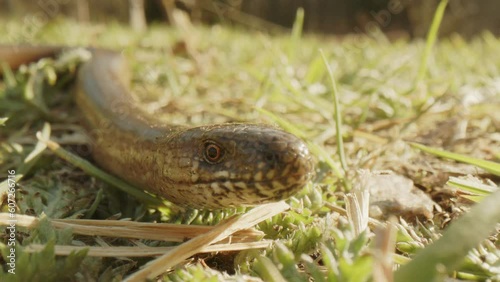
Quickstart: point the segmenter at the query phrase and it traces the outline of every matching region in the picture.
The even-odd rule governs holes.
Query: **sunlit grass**
[[[182,264],[163,277],[170,280],[222,279],[224,270],[236,271],[237,277],[256,276],[269,280],[292,279],[303,282],[312,277],[318,281],[363,281],[372,276],[373,260],[370,232],[355,236],[346,217],[337,211],[345,206],[343,195],[357,169],[392,170],[411,179],[434,198],[441,207],[433,221],[413,222],[414,218],[399,221],[394,262],[408,265],[395,278],[407,277],[428,270],[435,261],[425,259],[426,253],[441,253],[439,247],[418,253],[441,236],[460,242],[459,234],[442,233],[443,228],[470,207],[455,195],[441,178],[464,168],[413,148],[426,148],[403,140],[421,143],[443,150],[429,152],[445,158],[458,154],[472,163],[495,175],[498,163],[492,162],[498,155],[498,126],[500,118],[500,40],[487,32],[468,42],[459,37],[425,42],[421,40],[387,42],[359,36],[348,36],[343,39],[303,35],[301,27],[303,14],[299,11],[292,33],[271,37],[262,33],[225,27],[198,27],[193,30],[195,59],[182,48],[185,35],[174,29],[162,26],[152,26],[146,34],[135,34],[125,27],[115,24],[107,26],[80,26],[70,21],[57,20],[43,27],[32,43],[79,45],[95,44],[112,49],[124,49],[132,68],[132,87],[146,109],[157,112],[158,118],[178,124],[201,124],[236,121],[261,122],[277,125],[306,140],[317,161],[316,177],[299,193],[288,201],[292,209],[257,225],[265,238],[279,240],[276,245],[265,251],[253,250],[225,256],[218,254],[196,257],[193,264]],[[45,73],[47,80],[57,78],[55,85],[39,84],[36,93],[25,93],[31,71],[44,68],[34,67],[6,75],[0,97],[0,174],[3,178],[7,169],[18,168],[20,179],[19,213],[44,213],[50,217],[90,217],[96,219],[130,219],[140,221],[213,225],[236,213],[244,213],[245,208],[222,211],[183,210],[172,206],[159,210],[146,208],[139,200],[110,187],[126,185],[97,169],[83,148],[86,144],[71,97],[71,69]],[[102,259],[93,257],[82,258],[82,253],[67,257],[54,257],[52,244],[76,243],[82,246],[146,244],[153,247],[174,244],[149,240],[131,241],[119,239],[72,236],[44,224],[36,230],[23,229],[23,243],[49,243],[46,251],[39,256],[22,253],[36,264],[44,260],[52,262],[47,268],[52,271],[68,271],[95,278],[120,277],[128,275],[144,264],[145,260]],[[466,243],[476,249],[443,258],[450,271],[442,275],[472,279],[498,278],[499,251],[494,248],[495,241],[481,241],[487,232],[483,230]],[[50,138],[63,147],[52,154],[35,135],[42,130],[44,142],[49,137],[44,122],[51,122]],[[13,22],[0,26],[0,31],[15,42],[21,28]],[[475,222],[472,217],[482,215],[479,207],[464,221]],[[461,230],[463,222],[457,221],[451,230]],[[433,63],[427,63],[429,52],[433,53]],[[494,178],[489,174],[479,174],[478,178]],[[410,264],[413,257],[422,257],[414,265]],[[467,122],[465,137],[460,125]],[[76,162],[68,163],[63,158],[73,158]],[[31,152],[37,157],[25,161]],[[417,81],[426,87],[414,87]],[[76,262],[82,263],[80,268],[73,267]],[[1,246],[4,257],[6,245]]]

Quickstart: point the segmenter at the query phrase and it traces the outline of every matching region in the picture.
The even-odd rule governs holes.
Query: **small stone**
[[[422,216],[430,220],[433,216],[433,209],[436,204],[428,195],[414,186],[413,181],[403,176],[394,174],[390,171],[377,172],[364,173],[361,177],[360,181],[364,188],[369,190],[370,196],[370,208],[369,212],[371,217],[381,219],[387,219],[390,215],[401,216],[407,218]]]

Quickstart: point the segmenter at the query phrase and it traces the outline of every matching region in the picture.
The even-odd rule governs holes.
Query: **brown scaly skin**
[[[310,178],[313,170],[313,162],[306,145],[296,136],[266,125],[248,124],[222,124],[189,128],[159,124],[134,104],[127,87],[128,79],[126,63],[120,55],[111,51],[96,49],[89,49],[93,57],[81,66],[78,75],[76,102],[86,120],[87,128],[92,139],[92,155],[100,166],[118,176],[152,193],[163,197],[178,205],[199,208],[218,208],[255,205],[286,199],[300,190]],[[16,52],[8,52],[15,49],[11,46],[0,46],[0,60],[6,61],[12,65],[49,55],[48,48],[26,47],[15,46]],[[62,48],[54,47],[52,54],[59,52]]]

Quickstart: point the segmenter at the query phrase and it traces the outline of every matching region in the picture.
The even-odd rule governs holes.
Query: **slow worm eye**
[[[207,162],[214,164],[218,162],[223,158],[224,152],[222,148],[217,144],[213,142],[206,142],[205,145],[204,157]]]

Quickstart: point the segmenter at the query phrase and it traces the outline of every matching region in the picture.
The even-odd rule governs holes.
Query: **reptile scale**
[[[154,194],[165,198],[178,205],[196,208],[218,208],[256,205],[286,199],[300,190],[311,177],[313,169],[313,161],[305,143],[294,135],[267,125],[238,123],[217,124],[197,127],[185,127],[162,124],[136,105],[130,93],[128,69],[126,61],[120,53],[101,49],[88,48],[91,54],[91,58],[79,66],[75,97],[77,106],[82,113],[85,120],[85,126],[92,141],[92,154],[95,161],[104,169]],[[15,68],[22,64],[48,56],[53,56],[68,48],[59,47],[12,46],[0,46],[0,60]]]

